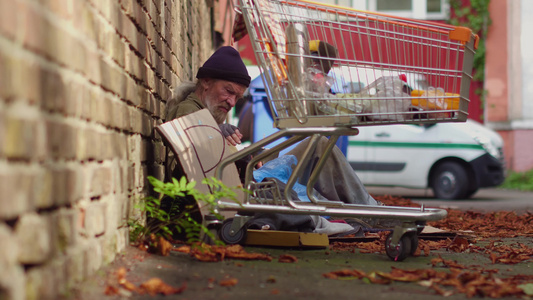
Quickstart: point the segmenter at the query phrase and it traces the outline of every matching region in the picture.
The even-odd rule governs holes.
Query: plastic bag
[[[360,93],[344,94],[336,94],[338,99],[330,104],[330,110],[333,106],[337,112],[345,111],[358,114],[368,114],[368,118],[372,120],[391,120],[402,121],[407,119],[410,115],[397,113],[408,112],[411,105],[411,96],[405,92],[405,77],[399,76],[385,76],[378,79],[362,89]]]
[[[367,113],[371,114],[370,118],[374,120],[405,120],[407,116],[400,114],[394,114],[400,112],[408,112],[411,104],[411,100],[410,95],[404,92],[405,83],[400,76],[385,76],[377,79],[366,87],[359,93],[361,98],[376,98],[360,100],[363,108],[363,113]]]
[[[260,168],[253,171],[253,176],[256,182],[262,182],[265,178],[270,177],[276,178],[286,184],[293,171],[293,167],[298,163],[296,156],[292,155],[284,155],[266,163]],[[297,182],[293,185],[293,189],[298,195],[299,200],[307,202],[311,202],[307,194],[307,187]],[[314,189],[313,194],[320,200],[325,200],[325,198],[319,194]]]

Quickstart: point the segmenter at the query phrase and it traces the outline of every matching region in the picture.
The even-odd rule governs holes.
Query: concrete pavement
[[[169,256],[153,255],[128,246],[127,250],[117,257],[116,261],[103,269],[64,299],[106,299],[287,299],[374,299],[419,300],[444,299],[431,289],[412,282],[394,282],[390,284],[371,284],[364,280],[350,278],[341,280],[324,278],[323,274],[344,269],[351,270],[355,269],[367,272],[390,272],[394,267],[406,270],[434,269],[439,272],[449,272],[449,268],[431,267],[431,260],[440,257],[468,267],[463,272],[477,272],[481,270],[492,270],[494,276],[504,279],[520,274],[525,275],[533,275],[533,260],[511,265],[499,263],[493,264],[488,254],[477,251],[469,251],[458,253],[442,248],[431,250],[429,256],[408,257],[404,262],[393,262],[382,252],[360,253],[358,249],[351,251],[337,251],[329,249],[302,249],[255,247],[244,247],[248,252],[268,254],[274,259],[270,262],[260,261],[227,260],[220,262],[207,263],[198,261],[186,254],[172,251]],[[387,189],[368,188],[370,192],[376,195],[391,195],[402,196],[433,207],[439,206],[481,211],[514,210],[518,212],[533,211],[533,193],[527,193],[494,189],[482,190],[471,199],[462,201],[443,201],[432,199],[422,191],[410,190],[397,188]],[[135,286],[139,286],[150,278],[160,278],[167,284],[175,288],[186,287],[181,294],[169,296],[140,294],[122,289],[121,293],[110,296],[105,294],[106,287],[116,283],[115,271],[124,266],[127,270],[126,280]],[[493,240],[499,244],[514,245],[522,244],[533,249],[533,240],[529,235],[520,237],[500,237],[478,241],[474,239],[468,241],[483,248]],[[276,259],[283,254],[291,254],[299,260],[295,263],[281,263]],[[452,300],[470,298],[460,292],[445,298]],[[235,280],[235,285],[222,287],[223,280]],[[455,290],[446,286],[447,290]]]

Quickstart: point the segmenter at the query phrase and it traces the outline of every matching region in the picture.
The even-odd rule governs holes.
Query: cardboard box
[[[293,247],[312,247],[325,248],[329,246],[329,240],[327,234],[297,232],[268,230],[247,230],[247,236],[245,242],[246,245],[266,246]]]

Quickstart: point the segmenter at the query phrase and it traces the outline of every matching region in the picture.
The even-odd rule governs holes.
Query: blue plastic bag
[[[293,155],[283,155],[264,164],[260,169],[254,170],[253,174],[254,178],[257,182],[261,182],[267,177],[272,177],[286,183],[291,175],[293,170],[293,166],[297,165],[297,158]],[[293,185],[293,190],[298,194],[298,198],[302,201],[310,202],[310,201],[307,195],[306,186],[305,186],[297,182]]]

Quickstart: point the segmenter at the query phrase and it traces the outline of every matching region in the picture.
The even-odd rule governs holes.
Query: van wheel
[[[469,182],[466,171],[460,164],[453,162],[444,162],[436,168],[434,175],[432,176],[431,185],[436,198],[450,200],[461,199],[465,198],[469,190]]]
[[[477,186],[473,186],[469,188],[464,198],[467,199],[471,197],[478,191],[478,187]]]

